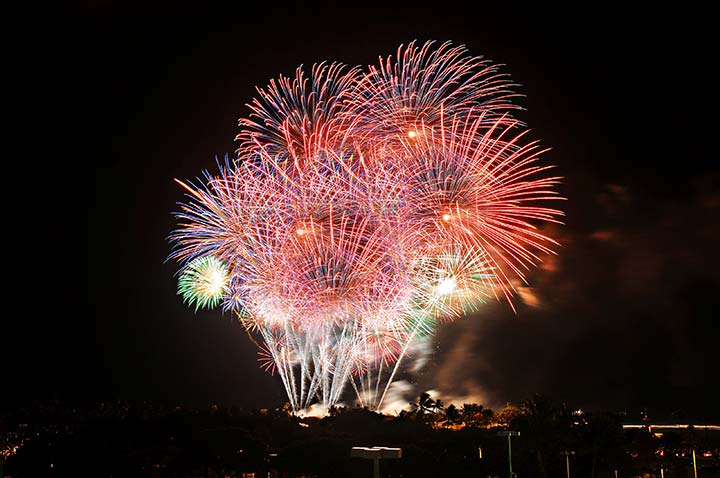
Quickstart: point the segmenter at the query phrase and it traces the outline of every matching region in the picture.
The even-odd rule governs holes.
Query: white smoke
[[[411,410],[410,401],[413,400],[412,393],[413,395],[415,387],[407,381],[403,380],[398,380],[391,383],[380,410],[381,413],[388,415],[397,415],[403,410]]]

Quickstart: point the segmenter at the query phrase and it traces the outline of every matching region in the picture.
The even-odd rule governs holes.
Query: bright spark
[[[440,296],[448,295],[452,293],[457,289],[457,285],[455,277],[449,277],[439,282],[437,286],[436,291],[437,295]]]
[[[216,270],[211,270],[207,272],[207,276],[203,278],[206,281],[205,288],[207,295],[217,295],[222,294],[225,286],[226,280],[226,276],[224,271]]]

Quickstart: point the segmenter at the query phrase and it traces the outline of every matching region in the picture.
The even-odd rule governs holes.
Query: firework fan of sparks
[[[196,312],[200,307],[214,308],[224,299],[227,283],[227,270],[224,264],[215,257],[209,255],[196,258],[188,263],[184,268],[178,280],[178,292],[190,306],[195,305]]]
[[[187,190],[188,202],[181,204],[171,257],[181,262],[180,293],[195,307],[221,304],[236,314],[252,336],[260,338],[260,366],[280,376],[294,411],[319,401],[328,407],[337,402],[349,383],[363,405],[378,409],[414,336],[431,334],[440,321],[453,319],[478,308],[488,297],[505,298],[512,307],[513,281],[520,278],[557,244],[539,230],[539,223],[556,222],[561,212],[545,204],[559,198],[554,189],[558,182],[539,161],[543,150],[526,136],[524,125],[512,118],[513,84],[490,62],[468,55],[464,47],[412,43],[365,71],[333,63],[313,66],[308,77],[300,67],[293,78],[282,77],[270,83],[249,106],[252,115],[240,120],[238,159],[219,165],[219,172],[192,183],[177,181]]]

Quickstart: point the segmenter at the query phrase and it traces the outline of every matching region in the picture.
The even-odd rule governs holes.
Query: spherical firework
[[[197,307],[223,302],[223,307],[236,313],[249,332],[261,338],[261,367],[279,373],[294,411],[319,400],[329,407],[338,401],[349,383],[362,404],[378,409],[414,337],[433,333],[437,324],[478,309],[488,297],[505,298],[512,305],[514,283],[556,243],[540,231],[536,223],[557,222],[560,211],[545,206],[546,200],[559,199],[554,189],[559,179],[546,174],[548,167],[537,164],[543,152],[534,141],[526,141],[524,126],[510,115],[515,109],[511,81],[488,61],[466,55],[465,48],[429,42],[417,47],[414,42],[364,72],[335,63],[314,66],[308,76],[299,68],[294,77],[271,82],[249,106],[253,113],[240,121],[238,158],[221,165],[218,175],[207,174],[197,184],[180,182],[190,198],[177,215],[180,224],[171,237],[176,246],[171,256],[183,264],[180,290],[186,300]],[[215,283],[206,279],[211,265],[224,274]]]
[[[185,266],[178,280],[178,293],[191,307],[194,303],[196,311],[201,307],[214,308],[222,301],[225,295],[228,279],[227,269],[223,262],[212,256],[206,256],[194,259]]]

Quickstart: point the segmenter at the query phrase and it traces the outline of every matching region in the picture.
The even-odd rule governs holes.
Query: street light
[[[569,456],[571,455],[575,455],[575,451],[567,451],[567,450],[560,453],[566,456],[566,468],[567,478],[570,478],[570,473]]]
[[[496,434],[499,436],[507,436],[508,442],[508,452],[509,474],[509,478],[513,478],[514,476],[512,469],[511,448],[511,436],[520,436],[520,431],[501,431]]]
[[[398,458],[402,458],[402,448],[376,447],[353,447],[351,450],[351,457],[355,457],[369,459],[373,459],[373,478],[380,478],[379,469],[379,459]]]

